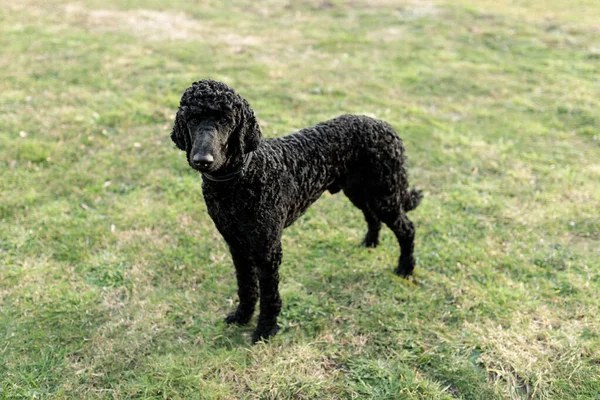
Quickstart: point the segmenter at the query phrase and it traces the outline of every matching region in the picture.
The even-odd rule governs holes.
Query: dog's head
[[[242,160],[244,155],[256,149],[261,139],[261,132],[253,112],[246,100],[241,97],[223,83],[210,80],[203,80],[194,83],[183,93],[176,116],[171,138],[180,150],[185,150],[189,165],[198,171],[214,173]]]

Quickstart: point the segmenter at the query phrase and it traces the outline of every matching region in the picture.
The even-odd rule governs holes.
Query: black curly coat
[[[381,221],[390,227],[399,242],[401,253],[396,273],[405,277],[413,273],[414,263],[413,251],[415,228],[405,213],[417,207],[421,199],[421,192],[408,189],[403,142],[389,124],[364,116],[344,115],[281,138],[263,139],[254,114],[248,103],[225,84],[208,80],[193,83],[183,94],[171,137],[179,149],[185,151],[189,165],[203,174],[203,192],[209,214],[229,246],[236,270],[238,286],[239,306],[225,319],[229,323],[248,324],[260,296],[260,314],[252,342],[270,337],[277,332],[277,319],[282,305],[278,290],[279,275],[278,270],[282,259],[281,238],[283,229],[292,224],[326,190],[335,193],[342,190],[355,206],[363,211],[368,227],[363,244],[369,247],[377,247]]]

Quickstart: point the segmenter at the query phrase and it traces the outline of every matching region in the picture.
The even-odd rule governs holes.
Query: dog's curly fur
[[[408,188],[403,142],[389,124],[364,116],[344,115],[281,138],[261,139],[261,132],[253,112],[248,103],[225,84],[210,80],[194,82],[183,94],[171,136],[177,147],[185,152],[190,166],[203,174],[203,192],[209,214],[229,246],[235,267],[238,285],[239,305],[226,319],[227,323],[248,324],[260,296],[260,314],[252,342],[268,338],[277,332],[277,319],[282,305],[278,290],[279,268],[282,258],[281,239],[282,231],[299,217],[328,189],[332,194],[342,190],[355,206],[362,210],[369,228],[362,244],[371,247],[377,246],[382,221],[395,233],[401,249],[396,274],[407,277],[414,269],[413,251],[415,228],[405,213],[416,208],[422,197],[421,192]]]

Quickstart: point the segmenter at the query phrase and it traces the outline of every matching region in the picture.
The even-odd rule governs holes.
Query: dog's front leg
[[[264,340],[276,334],[278,330],[277,322],[277,318],[280,312],[282,304],[278,289],[279,279],[279,267],[281,263],[282,257],[281,243],[279,242],[269,251],[263,254],[263,258],[257,262],[257,268],[260,291],[260,313],[256,330],[253,335],[252,342],[255,343],[261,340]]]
[[[256,303],[258,299],[258,282],[255,268],[249,257],[230,248],[236,271],[236,275],[238,287],[238,291],[239,303],[235,311],[229,314],[224,321],[229,324],[237,324],[244,325],[249,322],[254,312]]]

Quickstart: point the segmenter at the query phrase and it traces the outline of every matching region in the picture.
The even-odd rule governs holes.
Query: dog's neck
[[[201,173],[202,177],[212,182],[228,182],[243,176],[244,175],[253,156],[253,152],[249,152],[244,155],[243,159],[243,163],[236,167],[232,168],[232,172],[227,172],[223,174],[219,174]]]

